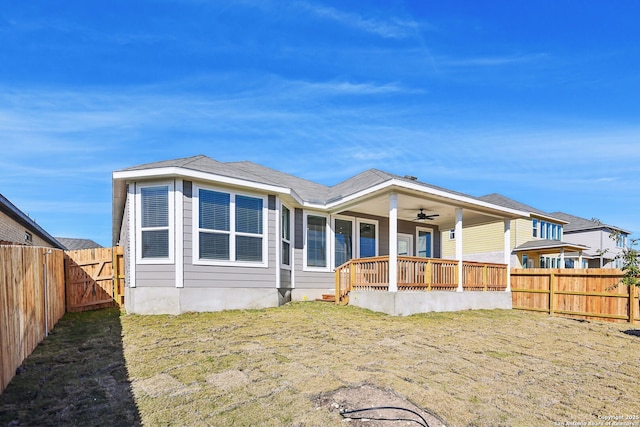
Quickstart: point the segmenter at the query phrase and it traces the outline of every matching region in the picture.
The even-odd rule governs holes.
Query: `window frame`
[[[135,218],[136,240],[136,264],[174,264],[175,244],[175,184],[172,179],[171,181],[164,181],[145,183],[139,183],[135,185]],[[155,187],[168,187],[168,227],[147,227],[143,230],[142,225],[142,189],[147,188],[151,188]],[[168,229],[168,257],[152,257],[142,258],[142,231],[163,230]]]
[[[355,218],[355,243],[354,256],[358,258],[362,258],[361,252],[360,241],[361,238],[360,233],[360,225],[364,223],[365,224],[369,224],[375,226],[375,236],[374,241],[375,249],[375,253],[374,257],[379,256],[379,238],[380,236],[379,221],[377,220],[365,218]]]
[[[431,234],[430,241],[430,248],[428,248],[430,255],[426,258],[433,258],[434,252],[434,230],[430,228],[417,226],[415,232],[415,242],[416,256],[420,257],[419,252],[420,254],[420,249],[418,246],[420,234],[421,231]]]
[[[336,265],[336,237],[338,233],[336,233],[336,221],[343,221],[351,223],[351,233],[350,235],[352,240],[351,245],[351,257],[348,261],[355,258],[359,258],[356,246],[356,230],[355,228],[356,218],[348,216],[336,215],[331,217],[331,261],[332,271],[336,269],[340,265]]]
[[[227,188],[193,183],[192,199],[192,263],[196,265],[219,266],[252,267],[264,268],[268,267],[268,238],[269,234],[268,219],[268,199],[266,195],[259,194],[248,192],[232,190]],[[229,194],[229,231],[222,231],[214,234],[229,234],[229,260],[224,260],[204,259],[200,258],[200,232],[211,232],[211,230],[201,229],[199,221],[200,209],[200,190],[211,191],[227,194]],[[253,198],[262,200],[262,233],[258,234],[241,232],[236,231],[236,196]],[[262,238],[262,261],[258,262],[254,261],[244,261],[236,259],[236,237],[240,236]]]
[[[455,228],[453,228],[448,231],[448,240],[455,240]]]
[[[324,272],[328,272],[333,271],[332,266],[333,262],[332,251],[332,237],[330,216],[319,212],[311,211],[303,211],[303,271]],[[312,266],[308,266],[308,220],[309,216],[317,217],[325,219],[325,252],[326,266],[322,267]]]
[[[279,240],[280,244],[279,246],[280,254],[280,267],[284,269],[291,270],[293,262],[293,236],[295,236],[294,227],[294,211],[287,206],[281,202],[279,215],[280,227],[280,236]],[[285,239],[283,235],[284,231],[283,226],[283,217],[284,209],[287,209],[289,212],[289,240]],[[286,264],[283,262],[284,258],[284,243],[289,243],[289,264]]]

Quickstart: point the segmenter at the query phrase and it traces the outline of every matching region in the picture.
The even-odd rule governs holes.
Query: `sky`
[[[140,164],[203,154],[220,161],[247,160],[330,186],[369,168],[418,177],[421,181],[476,196],[499,193],[546,212],[560,211],[610,224],[640,235],[638,180],[640,157],[640,1],[507,0],[503,1],[277,1],[273,0],[211,1],[199,0],[19,1],[0,0],[0,192],[53,236],[87,238],[111,246],[111,172]]]

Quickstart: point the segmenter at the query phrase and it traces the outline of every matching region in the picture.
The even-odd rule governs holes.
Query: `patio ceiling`
[[[398,196],[398,220],[414,221],[420,209],[427,215],[439,215],[432,220],[416,221],[427,225],[434,225],[442,229],[453,228],[455,224],[456,208],[463,208],[463,226],[493,222],[506,218],[527,217],[528,213],[505,209],[501,207],[468,197],[461,197],[457,200],[450,197],[402,188],[388,188],[383,191],[379,191],[364,198],[360,198],[347,204],[337,206],[332,212],[336,214],[347,212],[358,212],[383,217],[389,217],[389,195],[393,190]]]

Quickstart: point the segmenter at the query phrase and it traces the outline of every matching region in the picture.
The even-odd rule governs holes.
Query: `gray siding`
[[[231,287],[246,288],[276,288],[276,249],[279,239],[275,237],[276,223],[276,212],[273,208],[272,196],[269,196],[268,208],[269,208],[267,228],[268,244],[267,254],[268,258],[268,267],[215,266],[193,264],[193,239],[197,237],[193,229],[193,209],[192,186],[191,182],[185,182],[184,201],[184,284],[184,288],[227,288]]]
[[[175,266],[172,264],[137,264],[136,273],[136,287],[175,287]]]

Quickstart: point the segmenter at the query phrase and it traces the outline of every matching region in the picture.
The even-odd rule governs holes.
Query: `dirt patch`
[[[134,391],[139,392],[151,397],[157,397],[166,395],[172,397],[189,395],[199,390],[198,385],[190,387],[177,380],[170,375],[165,373],[161,373],[150,378],[134,381],[133,384]]]
[[[238,370],[229,370],[216,374],[211,374],[206,377],[206,382],[212,386],[224,390],[229,390],[235,388],[244,386],[250,383],[250,379],[245,373]]]
[[[357,427],[394,427],[406,425],[416,425],[426,427],[448,427],[445,421],[432,411],[419,407],[414,403],[390,390],[383,390],[369,383],[341,388],[329,393],[322,394],[315,399],[317,409],[323,408],[341,415],[345,420],[349,420],[349,425]]]

